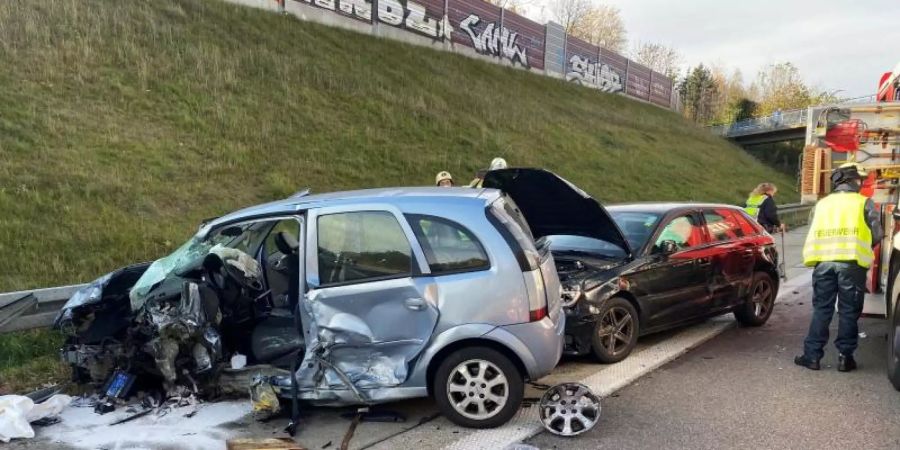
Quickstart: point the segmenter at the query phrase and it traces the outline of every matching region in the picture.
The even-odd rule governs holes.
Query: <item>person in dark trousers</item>
[[[837,338],[833,341],[839,352],[838,370],[842,372],[853,371],[857,366],[854,355],[858,342],[858,320],[862,312],[865,293],[866,274],[874,259],[873,247],[883,238],[880,215],[871,199],[859,194],[861,178],[866,174],[854,163],[846,163],[832,173],[833,193],[822,199],[816,204],[812,222],[803,250],[804,264],[815,268],[813,272],[813,314],[807,336],[804,341],[803,354],[794,358],[795,364],[814,370],[820,370],[820,360],[824,354],[824,347],[828,342],[829,328],[835,308],[835,298],[837,298],[839,322]]]
[[[779,229],[784,230],[785,226],[780,220],[778,216],[777,207],[774,198],[777,192],[777,187],[771,183],[761,183],[749,194],[744,210],[769,232],[773,232]]]

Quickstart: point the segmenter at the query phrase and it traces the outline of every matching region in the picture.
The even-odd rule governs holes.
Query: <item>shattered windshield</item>
[[[172,253],[153,262],[144,274],[131,289],[130,298],[132,311],[136,311],[142,307],[148,295],[163,281],[172,274],[178,275],[199,265],[213,247],[219,245],[240,250],[251,255],[255,254],[272,223],[267,221],[226,226],[208,233],[204,239],[200,232]]]

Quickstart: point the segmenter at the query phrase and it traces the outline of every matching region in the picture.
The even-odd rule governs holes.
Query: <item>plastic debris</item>
[[[250,393],[253,415],[259,420],[266,420],[274,416],[280,412],[280,406],[278,398],[274,388],[270,382],[268,377],[258,376],[254,378],[250,388]]]
[[[6,443],[13,439],[20,438],[32,438],[36,435],[30,423],[58,416],[63,409],[71,403],[72,397],[65,395],[59,394],[51,397],[42,403],[35,404],[33,400],[26,396],[14,395],[0,396],[0,442]]]
[[[247,363],[247,358],[244,354],[236,353],[231,357],[231,369],[236,370],[241,369],[245,367]]]

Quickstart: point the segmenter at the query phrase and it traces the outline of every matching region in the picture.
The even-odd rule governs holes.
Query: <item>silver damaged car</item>
[[[68,336],[62,355],[72,366],[76,380],[100,385],[122,371],[131,374],[143,388],[156,386],[167,395],[218,395],[229,377],[268,370],[274,387],[281,396],[320,405],[372,404],[432,395],[445,417],[466,427],[495,427],[508,421],[521,406],[525,381],[543,377],[555,367],[562,353],[564,325],[557,274],[549,248],[536,248],[532,226],[544,227],[549,222],[523,217],[514,199],[499,189],[396,188],[308,195],[305,191],[290,198],[244,209],[204,223],[194,237],[173,253],[154,262],[134,265],[106,274],[72,297],[54,324]],[[570,186],[552,173],[541,171],[546,182]],[[229,365],[235,355],[247,358],[247,368]],[[565,224],[553,221],[553,233],[560,233]],[[502,181],[515,184],[515,176]]]

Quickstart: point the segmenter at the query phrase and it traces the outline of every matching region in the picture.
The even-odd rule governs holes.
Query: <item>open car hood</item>
[[[621,247],[629,255],[633,254],[623,234],[610,215],[601,204],[575,185],[553,173],[542,169],[530,168],[509,168],[489,171],[485,176],[482,186],[486,188],[495,188],[506,192],[519,207],[533,233],[535,239],[549,235],[578,235],[602,240]]]

